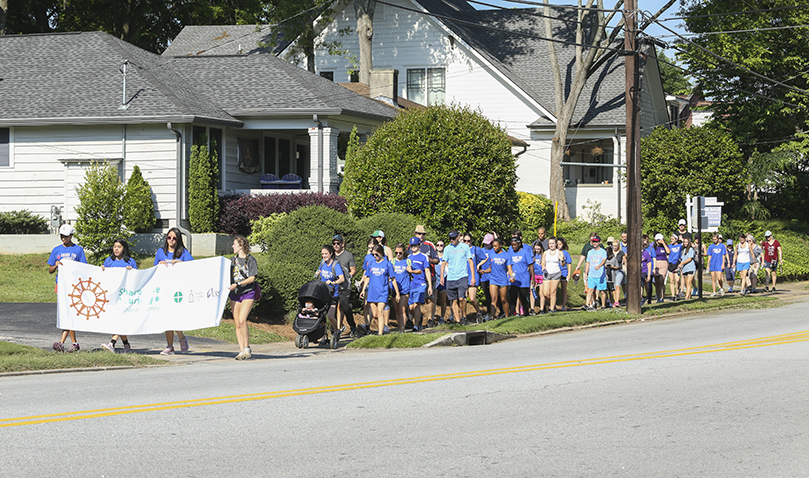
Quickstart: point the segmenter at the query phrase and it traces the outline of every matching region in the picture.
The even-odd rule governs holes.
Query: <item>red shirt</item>
[[[771,263],[778,260],[778,248],[780,248],[780,244],[777,240],[773,240],[770,244],[769,241],[764,241],[762,245],[764,252],[764,261]]]

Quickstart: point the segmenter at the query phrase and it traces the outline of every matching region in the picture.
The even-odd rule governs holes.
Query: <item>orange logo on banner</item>
[[[74,284],[72,293],[68,294],[72,301],[70,307],[74,308],[78,315],[85,316],[88,321],[91,316],[98,318],[101,312],[104,312],[105,305],[109,302],[106,296],[107,291],[102,289],[99,283],[93,282],[91,277],[84,281],[80,279],[78,284]]]

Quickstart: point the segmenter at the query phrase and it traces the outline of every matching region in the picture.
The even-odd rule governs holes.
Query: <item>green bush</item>
[[[133,231],[139,233],[147,233],[151,231],[155,224],[156,220],[151,188],[148,183],[143,177],[139,167],[135,164],[132,174],[127,182],[124,198],[124,223]]]
[[[579,218],[576,218],[571,221],[566,222],[562,222],[557,225],[557,235],[564,237],[570,245],[586,244],[589,240],[589,236],[591,232],[597,232],[601,238],[604,242],[610,235],[619,240],[620,233],[626,231],[626,225],[621,224],[617,219],[608,219],[602,222],[599,226],[595,226]],[[578,254],[580,250],[576,250],[571,246],[571,254]],[[548,230],[548,236],[553,233],[552,225]]]
[[[27,210],[20,211],[0,212],[0,234],[44,234],[48,233],[49,223],[46,219]]]
[[[553,203],[547,198],[541,195],[518,191],[517,193],[518,197],[519,217],[518,228],[522,231],[524,239],[532,241],[536,239],[536,232],[539,227],[545,227],[548,235],[552,235],[554,216],[554,210]]]
[[[397,243],[409,244],[409,240],[413,237],[416,225],[421,224],[421,220],[409,214],[391,213],[380,213],[375,215],[356,221],[356,225],[359,230],[365,233],[365,239],[356,244],[356,248],[361,249],[364,253],[370,234],[377,230],[381,230],[385,233],[388,246],[394,248]],[[445,231],[439,235],[445,235]]]
[[[125,186],[121,181],[116,167],[105,161],[103,163],[95,162],[86,171],[84,183],[76,187],[79,204],[76,208],[77,219],[75,229],[75,235],[78,243],[88,252],[94,255],[96,261],[111,254],[114,240],[119,237],[128,238],[131,233],[124,224],[123,212],[124,208],[123,198],[125,193]]]
[[[248,238],[251,245],[262,252],[267,252],[269,249],[268,243],[273,233],[273,228],[278,221],[286,215],[286,213],[273,213],[268,216],[262,217],[258,219],[250,221],[250,225],[252,233]],[[253,250],[257,252],[254,248]]]
[[[309,267],[302,262],[293,260],[278,262],[274,261],[269,254],[255,254],[259,270],[257,279],[262,289],[262,297],[255,310],[259,318],[272,323],[283,323],[289,312],[296,309],[298,292],[302,285],[313,278],[315,267]]]
[[[189,221],[193,232],[198,233],[206,233],[215,232],[219,213],[219,199],[217,189],[217,180],[219,173],[216,152],[210,152],[206,145],[207,140],[204,136],[201,140],[202,144],[192,146],[189,169],[188,204]]]
[[[400,113],[396,119],[380,126],[363,146],[349,148],[341,193],[348,201],[349,212],[357,218],[363,218],[382,212],[411,214],[422,219],[434,230],[443,233],[453,228],[469,232],[477,237],[492,230],[507,231],[516,226],[519,216],[516,191],[516,167],[509,139],[503,130],[493,125],[480,113],[466,107],[440,105]]]

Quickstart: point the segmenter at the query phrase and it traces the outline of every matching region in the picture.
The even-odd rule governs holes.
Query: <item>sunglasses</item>
[[[442,243],[437,243],[436,246],[438,247],[442,247],[446,244]]]
[[[168,239],[166,240],[172,241],[176,241],[177,239],[176,237],[170,236],[166,238]]]
[[[341,245],[341,243],[336,241],[331,243],[333,244],[331,245]]]
[[[426,233],[422,233],[416,232],[415,235],[426,235]]]
[[[467,240],[468,239],[464,239],[463,242],[467,243],[471,243],[472,242],[471,239]]]
[[[378,257],[376,258],[382,257],[382,255],[378,253],[374,253],[372,254],[374,257]]]

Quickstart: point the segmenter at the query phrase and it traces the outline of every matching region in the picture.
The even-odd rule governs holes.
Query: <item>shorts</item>
[[[668,272],[671,273],[676,273],[679,265],[679,261],[678,263],[673,263],[669,262],[668,265]]]
[[[338,301],[341,310],[346,311],[351,311],[350,298],[350,289],[339,290]]]
[[[736,269],[738,271],[745,271],[750,269],[750,262],[746,262],[742,263],[737,262]]]
[[[553,273],[548,273],[546,270],[544,276],[546,280],[553,281],[557,281],[561,279],[561,271]]]
[[[683,276],[687,276],[694,275],[695,273],[695,271],[691,271],[685,272],[685,270],[682,274]]]
[[[654,260],[654,266],[653,275],[658,276],[664,275],[668,269],[668,261],[660,260]]]
[[[260,287],[258,286],[250,290],[238,295],[235,290],[230,292],[229,299],[233,302],[242,302],[246,300],[257,300],[260,296]]]
[[[623,285],[624,279],[624,271],[622,270],[615,270],[614,273],[614,286],[619,286]]]
[[[605,276],[598,277],[588,276],[587,284],[589,289],[592,289],[601,291],[607,289],[607,282]]]
[[[450,281],[446,281],[447,299],[451,301],[465,298],[468,287],[468,279],[465,277],[457,280]]]
[[[737,272],[733,269],[735,268],[729,267],[725,269],[726,276],[726,280],[731,281],[735,280],[735,272]]]
[[[543,276],[541,275],[534,275],[534,283],[538,285],[543,283]]]
[[[417,304],[424,304],[426,300],[427,296],[426,292],[427,288],[426,284],[416,288],[412,288],[408,297],[408,305]]]
[[[771,261],[773,262],[764,262],[764,267],[767,269],[774,270],[778,268],[778,261],[776,260]]]

